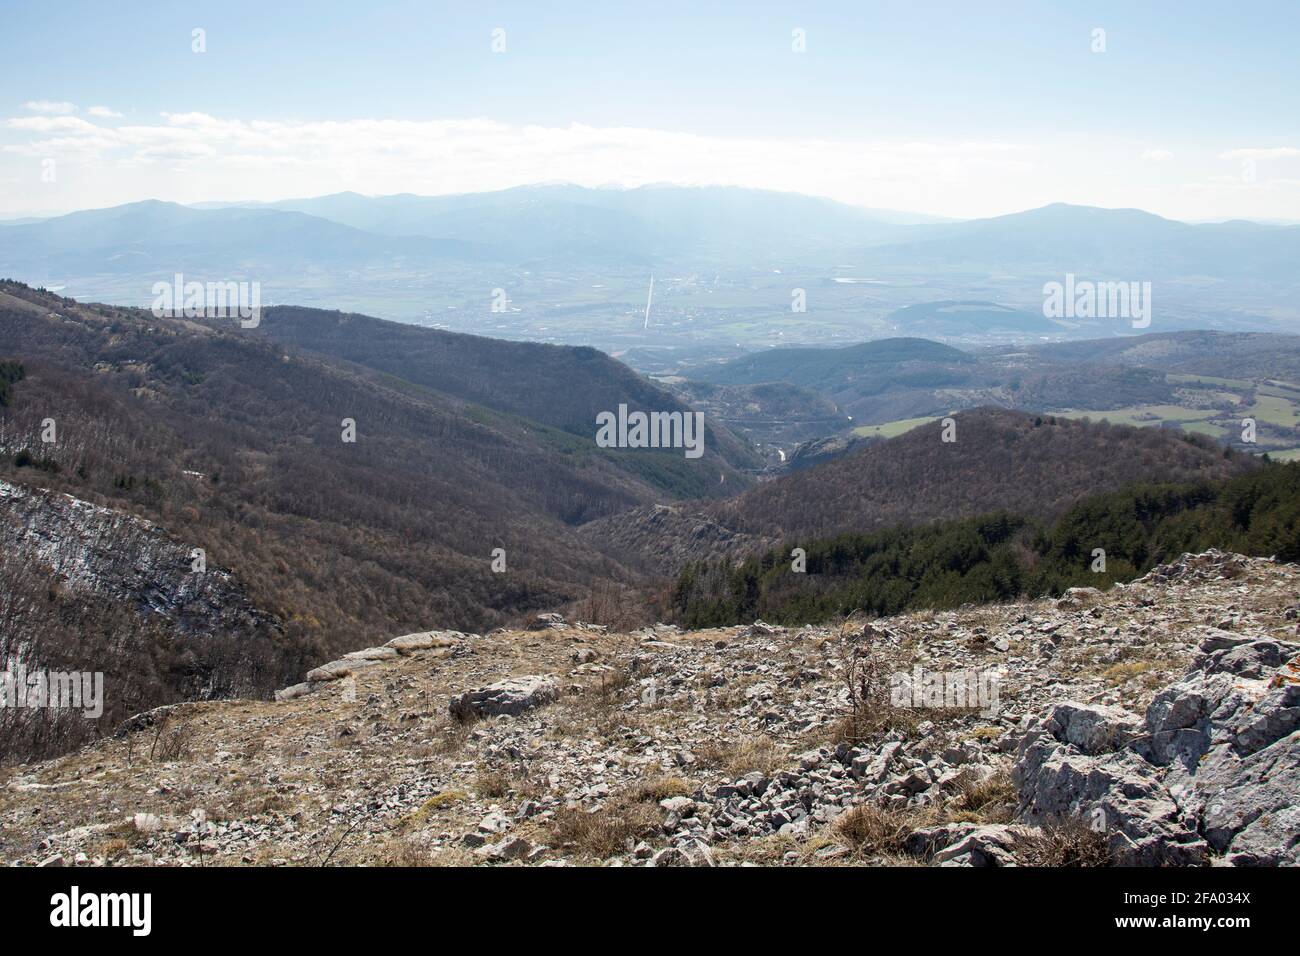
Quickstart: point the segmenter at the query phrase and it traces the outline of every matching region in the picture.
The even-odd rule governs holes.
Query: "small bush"
[[[645,782],[635,789],[634,793],[635,799],[641,802],[656,802],[673,797],[684,796],[691,796],[695,789],[688,782],[680,778],[672,777],[660,777]]]
[[[1092,830],[1082,820],[1072,819],[1067,821],[1046,826],[1030,840],[1018,854],[1026,865],[1049,867],[1104,867],[1113,865],[1113,859],[1109,847],[1109,841],[1105,833]]]
[[[643,802],[612,801],[598,810],[588,811],[578,808],[559,810],[551,824],[551,839],[555,844],[574,847],[581,853],[595,858],[604,859],[626,852],[638,841],[656,835],[660,822],[658,810]]]
[[[872,803],[864,803],[847,810],[836,819],[834,828],[839,837],[858,855],[865,856],[880,854],[898,854],[902,852],[904,841],[915,830],[929,822],[916,811],[904,811],[888,809]]]
[[[983,823],[1009,823],[1014,812],[1017,794],[1008,773],[1002,772],[980,779],[965,775],[959,778],[958,791],[948,810],[953,820]]]
[[[705,766],[716,768],[733,777],[737,777],[754,772],[769,774],[780,768],[786,760],[785,752],[769,737],[758,736],[743,738],[737,741],[710,741],[696,751],[696,755]]]
[[[504,797],[512,788],[512,782],[510,777],[501,771],[487,771],[477,774],[474,783],[474,790],[483,798],[497,798]]]

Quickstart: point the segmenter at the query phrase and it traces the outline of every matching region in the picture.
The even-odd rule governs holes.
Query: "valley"
[[[374,944],[374,924],[421,939],[440,926],[545,925],[577,901],[585,928],[619,939],[638,917],[544,892],[634,868],[712,869],[711,885],[766,883],[846,879],[895,926],[1106,949],[1144,929],[1192,930],[1213,946],[1288,938],[1300,850],[1300,27],[1294,2],[1016,3],[471,4],[404,0],[106,4],[92,0],[5,0],[0,29],[0,871],[9,948],[24,953],[81,939],[185,949],[210,909],[231,935],[281,949]],[[690,934],[701,945],[771,945],[761,922]]]

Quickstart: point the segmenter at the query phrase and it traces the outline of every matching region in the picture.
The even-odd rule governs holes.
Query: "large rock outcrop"
[[[1184,677],[1156,695],[1140,725],[1136,717],[1117,708],[1064,703],[1052,706],[1043,718],[1031,720],[1019,744],[1012,778],[1019,791],[1018,820],[1046,826],[1075,818],[1106,834],[1114,860],[1125,865],[1197,865],[1213,855],[1235,865],[1300,864],[1300,677],[1300,646],[1271,638],[1206,628],[1193,664]]]

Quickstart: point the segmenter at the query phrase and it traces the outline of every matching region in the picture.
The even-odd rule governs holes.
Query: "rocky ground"
[[[1300,650],[1296,643],[1300,567],[1211,552],[1183,559],[1106,593],[1078,589],[1063,598],[786,630],[761,624],[687,633],[665,626],[623,635],[550,619],[528,632],[411,634],[317,669],[275,700],[181,704],[139,716],[99,743],[61,759],[0,770],[0,861],[30,865],[404,865],[1079,864],[1296,864],[1300,859]],[[996,700],[899,695],[890,675],[976,674]]]

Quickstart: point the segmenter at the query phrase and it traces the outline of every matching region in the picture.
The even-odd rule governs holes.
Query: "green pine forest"
[[[1157,564],[1212,547],[1295,562],[1300,560],[1300,464],[1270,464],[1249,474],[1225,480],[1175,484],[1145,484],[1084,499],[1048,525],[1008,512],[869,533],[793,541],[736,565],[724,560],[691,564],[677,578],[670,597],[673,620],[685,628],[703,628],[761,620],[788,625],[821,622],[859,610],[879,617],[919,608],[941,609],[1026,596],[1058,595],[1071,586],[1105,587],[1140,576]],[[792,551],[798,546],[806,551],[806,572],[793,571]],[[1105,551],[1105,571],[1093,571],[1097,548]]]

